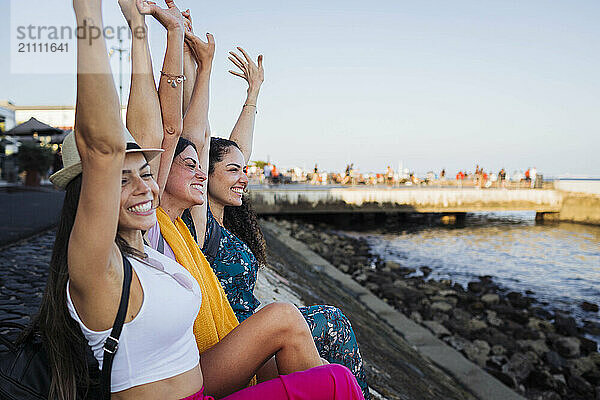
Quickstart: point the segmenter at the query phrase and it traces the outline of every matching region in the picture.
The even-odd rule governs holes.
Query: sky
[[[600,78],[600,1],[461,1],[341,0],[292,2],[267,0],[205,2],[178,0],[179,9],[191,8],[196,33],[212,32],[218,45],[212,74],[210,120],[214,135],[228,137],[245,100],[246,82],[229,74],[228,52],[240,44],[254,57],[264,54],[265,80],[259,99],[252,160],[271,160],[279,166],[312,169],[316,162],[323,170],[340,171],[351,161],[361,172],[382,171],[390,164],[395,170],[400,165],[419,174],[444,168],[453,175],[458,169],[473,171],[476,163],[493,172],[503,167],[511,171],[535,166],[544,176],[570,175],[600,177]],[[0,65],[0,99],[8,99],[18,105],[71,105],[75,97],[74,63],[65,56],[60,61],[19,63],[10,42],[18,25],[28,20],[35,24],[75,24],[70,1],[0,0]],[[153,20],[150,24],[150,38],[155,72],[160,71],[165,43],[164,31]],[[117,1],[104,1],[105,24],[124,25]],[[124,63],[126,89],[130,64],[127,58]],[[118,74],[117,56],[112,56],[113,73]]]

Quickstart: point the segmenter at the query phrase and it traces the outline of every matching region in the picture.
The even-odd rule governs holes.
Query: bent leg
[[[237,392],[221,400],[262,400],[266,399],[281,400],[365,400],[354,376],[346,367],[335,364],[322,366],[280,377]]]
[[[200,360],[204,378],[204,383],[207,394],[220,398],[244,388],[261,367],[274,355],[279,374],[288,374],[321,365],[321,361],[306,322],[296,307],[290,304],[280,303],[275,303],[267,306],[257,312],[239,325],[217,344],[202,354]]]
[[[340,364],[347,367],[355,376],[363,392],[365,399],[369,399],[370,395],[362,358],[356,338],[350,322],[346,316],[336,307],[324,305],[317,305],[309,307],[304,307],[298,308],[301,312],[308,324],[320,356],[331,363]]]

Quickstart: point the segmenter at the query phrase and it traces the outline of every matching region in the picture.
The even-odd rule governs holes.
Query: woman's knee
[[[265,315],[271,322],[270,326],[281,334],[292,334],[300,332],[303,333],[309,330],[301,313],[293,304],[280,302],[282,303],[273,303],[266,306],[261,310],[265,313]]]

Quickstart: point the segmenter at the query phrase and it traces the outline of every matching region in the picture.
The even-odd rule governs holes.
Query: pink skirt
[[[280,400],[364,400],[364,397],[354,376],[347,367],[335,364],[330,364],[282,376],[239,391],[221,400],[263,400],[267,399]],[[211,397],[203,395],[204,387],[201,391],[182,400],[215,400]]]

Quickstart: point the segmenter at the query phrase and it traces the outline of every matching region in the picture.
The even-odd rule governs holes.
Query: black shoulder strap
[[[162,254],[164,254],[164,238],[160,232],[159,234],[158,245],[156,250]]]
[[[211,264],[216,257],[219,249],[220,242],[222,235],[222,228],[216,220],[215,218],[211,218],[210,225],[211,223],[210,230],[211,233],[208,241],[203,249],[203,253],[206,257]],[[207,228],[207,233],[209,230]]]
[[[130,289],[132,278],[132,266],[129,260],[122,254],[123,263],[124,277],[121,298],[119,307],[112,330],[104,345],[103,363],[101,375],[101,381],[102,399],[106,400],[110,400],[111,394],[111,374],[112,366],[115,354],[118,348],[119,339],[126,316],[129,299]]]

